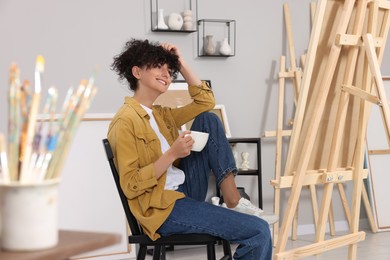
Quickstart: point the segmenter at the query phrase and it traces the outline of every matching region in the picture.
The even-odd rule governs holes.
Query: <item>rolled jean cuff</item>
[[[228,168],[220,174],[217,180],[216,181],[216,182],[218,186],[219,188],[220,186],[220,185],[229,174],[231,173],[235,176],[233,177],[237,176],[238,172],[238,171],[237,167],[230,167]]]

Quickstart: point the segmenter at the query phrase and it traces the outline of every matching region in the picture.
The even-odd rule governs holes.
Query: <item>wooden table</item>
[[[26,252],[22,252],[0,251],[0,260],[59,260],[68,259],[72,256],[91,251],[118,243],[122,240],[120,234],[104,233],[87,232],[75,231],[64,231],[60,230],[59,233],[59,240],[57,246],[49,249],[43,250]]]

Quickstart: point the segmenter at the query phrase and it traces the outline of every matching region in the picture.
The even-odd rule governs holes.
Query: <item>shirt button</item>
[[[133,189],[137,189],[137,185],[135,185],[134,184]]]

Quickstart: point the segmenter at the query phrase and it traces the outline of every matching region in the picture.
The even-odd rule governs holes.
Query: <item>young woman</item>
[[[233,257],[237,259],[271,259],[272,247],[269,224],[278,221],[275,215],[265,215],[264,212],[239,195],[234,178],[237,172],[233,155],[219,118],[213,114],[207,112],[215,106],[213,93],[208,85],[197,77],[187,65],[176,46],[166,43],[161,44],[132,39],[126,44],[122,53],[115,57],[112,66],[122,80],[126,80],[134,94],[132,97],[126,97],[124,103],[115,116],[109,127],[108,138],[112,147],[120,176],[121,186],[127,198],[132,212],[148,236],[154,240],[162,236],[183,233],[207,233],[239,244]],[[191,104],[178,108],[170,108],[153,105],[158,96],[165,92],[179,71],[188,84],[188,90],[193,100]],[[227,208],[215,206],[205,201],[210,171],[214,174],[223,195]],[[191,130],[209,133],[209,139],[204,149],[200,152],[190,152],[194,141],[189,135],[190,131],[179,132],[180,126],[195,118]]]

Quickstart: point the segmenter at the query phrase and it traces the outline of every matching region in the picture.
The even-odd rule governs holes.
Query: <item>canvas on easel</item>
[[[390,210],[388,200],[389,195],[388,188],[390,181],[389,169],[382,165],[387,165],[390,159],[390,155],[387,143],[383,141],[386,135],[384,128],[378,127],[381,123],[381,116],[377,107],[373,107],[370,118],[367,133],[367,146],[368,150],[367,154],[368,160],[369,178],[367,182],[371,201],[373,206],[376,224],[378,228],[378,231],[386,231],[390,230]]]

